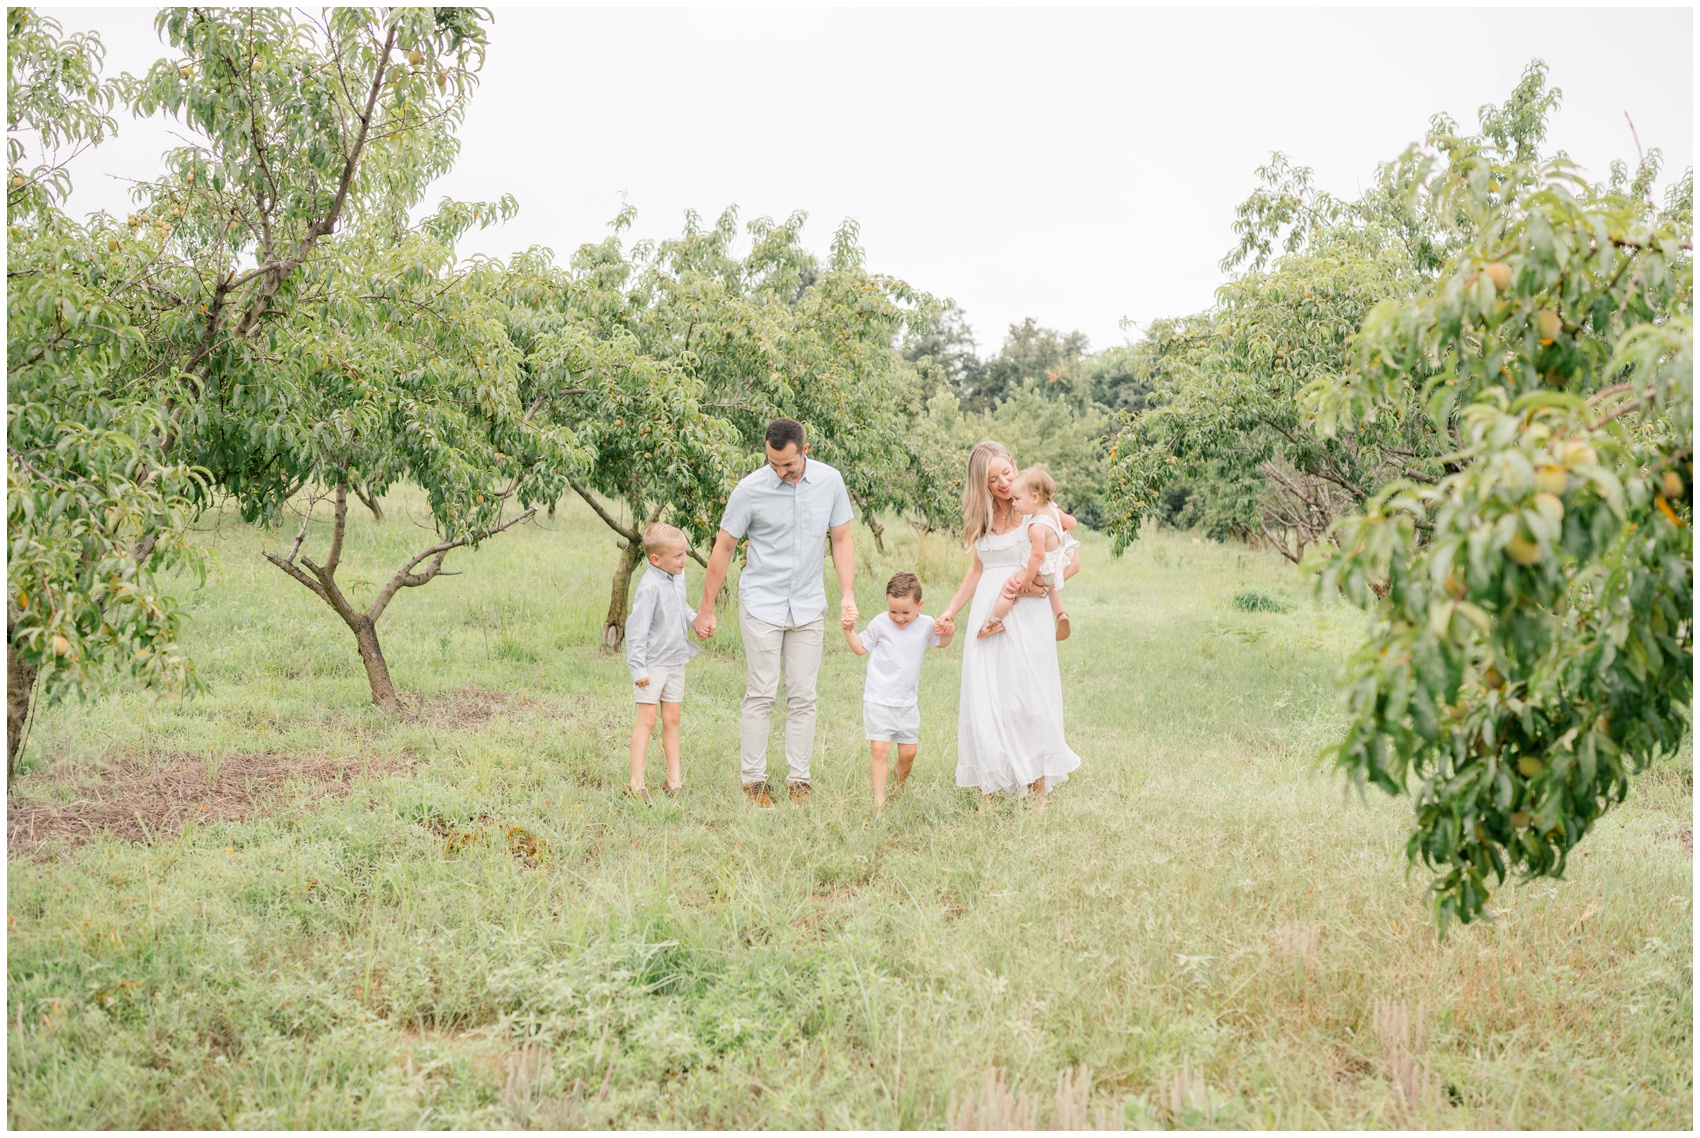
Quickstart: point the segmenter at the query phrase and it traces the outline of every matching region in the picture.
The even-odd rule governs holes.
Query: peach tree
[[[1323,590],[1338,589],[1374,614],[1373,632],[1347,665],[1348,725],[1331,755],[1357,782],[1414,798],[1415,822],[1406,852],[1435,871],[1434,900],[1438,920],[1472,921],[1507,874],[1560,876],[1571,852],[1612,804],[1624,800],[1630,772],[1692,731],[1692,172],[1683,176],[1659,209],[1651,198],[1657,151],[1603,185],[1589,184],[1565,159],[1541,160],[1534,149],[1550,100],[1526,99],[1484,119],[1484,135],[1461,138],[1447,122],[1401,160],[1411,210],[1435,220],[1447,254],[1433,287],[1379,304],[1365,319],[1352,369],[1312,382],[1305,397],[1324,437],[1339,438],[1419,414],[1450,444],[1438,482],[1394,479],[1345,520],[1310,560]]]
[[[182,691],[195,686],[192,666],[177,642],[181,610],[155,580],[163,572],[200,567],[184,535],[205,475],[165,448],[165,421],[147,386],[136,382],[151,331],[129,292],[162,248],[164,236],[154,228],[135,233],[103,216],[79,225],[61,207],[71,188],[69,164],[76,154],[114,132],[115,85],[101,78],[102,44],[93,34],[65,36],[56,22],[28,8],[8,8],[8,237],[7,574],[8,785],[15,770],[32,700],[97,689],[120,673],[159,691]]]
[[[519,394],[521,358],[496,303],[473,285],[474,268],[458,263],[454,242],[470,227],[495,223],[513,204],[444,202],[426,217],[414,217],[428,183],[452,167],[455,134],[484,56],[484,16],[471,8],[336,10],[314,19],[283,9],[168,9],[155,22],[176,56],[125,82],[127,100],[137,114],[168,113],[190,130],[189,144],[166,155],[166,175],[139,187],[135,229],[167,235],[139,272],[131,303],[146,315],[149,358],[141,369],[165,417],[165,449],[208,473],[211,487],[236,499],[246,519],[277,524],[292,509],[300,515],[292,546],[265,556],[330,608],[352,633],[376,704],[391,707],[397,698],[377,634],[377,623],[400,590],[424,585],[443,572],[445,557],[528,518],[538,502],[553,501],[580,455],[568,433],[540,424]],[[350,494],[374,496],[403,478],[425,490],[433,536],[418,553],[357,600],[339,581]],[[331,525],[321,554],[309,551],[310,523],[323,503]]]

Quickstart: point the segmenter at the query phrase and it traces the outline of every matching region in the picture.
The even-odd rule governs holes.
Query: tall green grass
[[[122,761],[210,764],[243,753],[368,757],[373,774],[342,799],[287,795],[247,822],[198,824],[145,845],[96,840],[41,862],[12,857],[8,881],[8,1121],[13,1127],[405,1126],[935,1127],[995,1069],[1036,1094],[1041,1125],[1059,1072],[1089,1068],[1094,1102],[1130,1125],[1688,1128],[1692,1122],[1692,965],[1691,766],[1654,770],[1588,839],[1565,880],[1506,887],[1490,920],[1436,940],[1422,886],[1402,857],[1407,804],[1352,793],[1313,760],[1338,723],[1333,678],[1362,626],[1354,610],[1302,601],[1287,611],[1240,612],[1235,595],[1303,596],[1279,559],[1162,532],[1117,560],[1090,534],[1070,598],[1076,633],[1061,649],[1071,742],[1085,763],[1040,815],[1026,801],[978,801],[953,781],[958,647],[929,659],[923,682],[924,731],[915,776],[883,815],[872,814],[860,720],[861,662],[829,638],[812,801],[756,812],[738,794],[737,721],[743,678],[734,619],[690,670],[684,717],[685,795],[644,810],[619,800],[631,711],[624,665],[597,647],[615,541],[585,510],[568,508],[452,560],[465,574],[403,593],[380,626],[393,674],[417,710],[391,717],[372,709],[351,638],[320,603],[259,558],[269,536],[225,518],[204,535],[214,563],[188,635],[211,691],[188,702],[130,694],[42,711],[28,747],[24,793],[68,800]],[[922,540],[894,523],[881,559],[859,531],[858,602],[871,615],[891,571],[919,568],[933,613],[944,605],[963,563],[946,534]],[[343,572],[376,583],[425,540],[415,498],[395,496],[384,525],[355,521]],[[540,838],[537,857],[518,857],[509,826]]]

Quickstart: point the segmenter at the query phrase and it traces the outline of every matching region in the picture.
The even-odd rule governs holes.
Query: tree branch
[[[373,624],[377,622],[390,601],[401,588],[422,586],[442,573],[442,565],[447,553],[454,549],[492,537],[532,517],[537,507],[532,507],[488,530],[466,535],[457,539],[440,542],[418,554],[380,590],[365,615]],[[429,559],[425,572],[415,573],[415,568]]]
[[[605,523],[618,534],[633,542],[641,541],[641,535],[630,528],[622,525],[610,514],[589,490],[576,481],[570,481],[568,485],[584,499]]]

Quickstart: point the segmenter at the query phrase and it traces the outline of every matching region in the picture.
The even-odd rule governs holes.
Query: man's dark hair
[[[805,434],[802,424],[791,418],[780,418],[772,421],[766,429],[765,438],[767,446],[777,451],[782,451],[789,445],[795,445],[800,453],[805,444]]]
[[[886,588],[886,596],[894,598],[911,598],[918,604],[922,601],[922,585],[917,576],[911,572],[903,571],[892,576]]]

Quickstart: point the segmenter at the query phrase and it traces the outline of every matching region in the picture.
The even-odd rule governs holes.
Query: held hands
[[[954,633],[955,614],[947,612],[937,619],[934,626],[936,632],[942,637],[949,636]]]
[[[848,629],[853,627],[859,616],[858,610],[853,598],[850,594],[846,593],[841,600],[840,617],[841,624]]]
[[[841,629],[846,633],[854,632],[856,621],[856,616],[843,616],[840,620]]]
[[[712,611],[706,607],[698,615],[692,626],[695,633],[700,641],[706,641],[712,636],[716,628],[716,619]]]

